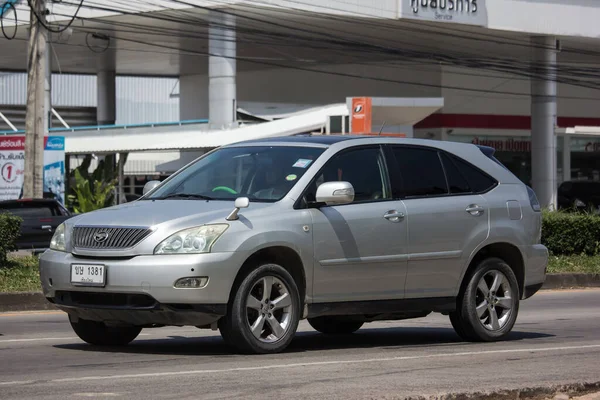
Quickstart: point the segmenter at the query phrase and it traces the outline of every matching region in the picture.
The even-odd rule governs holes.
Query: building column
[[[236,44],[235,17],[220,11],[211,11],[211,17],[209,31],[209,93],[208,97],[209,103],[209,123],[211,128],[224,129],[234,126],[236,122],[236,112],[237,108],[236,99]]]
[[[97,73],[97,125],[114,125],[116,120],[116,72],[113,70],[102,70]]]
[[[44,112],[46,116],[46,119],[44,127],[44,135],[49,135],[49,129],[52,128],[52,119],[53,115],[52,110],[52,55],[51,42],[52,34],[48,31],[48,40],[45,51],[46,52],[45,59],[46,63],[45,80],[45,87]]]
[[[531,79],[531,126],[532,186],[543,208],[556,209],[557,172],[556,153],[556,139],[555,132],[557,117],[557,106],[556,102],[557,86],[555,79],[556,73],[556,40],[551,37],[532,37],[531,42],[533,47],[532,52],[532,69],[537,77]]]

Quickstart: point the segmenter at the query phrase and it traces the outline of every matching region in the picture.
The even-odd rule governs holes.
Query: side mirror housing
[[[145,195],[149,192],[151,191],[159,185],[162,182],[154,180],[152,181],[150,181],[145,184],[143,190],[143,195]]]
[[[249,206],[249,198],[247,197],[240,197],[235,199],[234,205],[234,209],[226,218],[226,220],[231,221],[233,221],[239,219],[238,212],[243,208],[248,208]]]
[[[340,205],[353,203],[355,194],[354,189],[351,183],[343,181],[336,181],[332,182],[326,182],[322,184],[317,188],[316,197],[316,202],[332,206],[333,205]]]

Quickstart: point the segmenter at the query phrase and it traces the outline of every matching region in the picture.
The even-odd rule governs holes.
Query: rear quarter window
[[[497,181],[471,164],[454,155],[449,155],[449,157],[458,170],[468,183],[473,193],[480,193],[488,191],[494,187],[497,183]]]

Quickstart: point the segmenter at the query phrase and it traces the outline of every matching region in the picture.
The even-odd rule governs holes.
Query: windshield
[[[248,197],[251,201],[264,202],[274,202],[282,199],[321,154],[325,149],[309,147],[265,146],[258,147],[241,147],[223,148],[209,154],[178,173],[153,193],[144,199],[173,199],[177,198],[207,200],[233,200],[239,197]]]

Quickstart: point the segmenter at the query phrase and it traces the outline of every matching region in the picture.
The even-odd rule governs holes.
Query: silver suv
[[[323,334],[351,334],[367,322],[424,317],[432,312],[446,313],[459,336],[470,341],[491,341],[506,338],[515,323],[520,302],[540,289],[545,279],[548,251],[541,243],[541,214],[536,195],[493,157],[493,149],[468,144],[383,137],[303,136],[237,143],[209,152],[161,183],[149,183],[141,200],[77,216],[60,225],[40,262],[41,281],[46,298],[67,313],[73,329],[82,340],[95,345],[124,345],[135,339],[143,328],[169,325],[219,329],[225,341],[243,352],[270,353],[282,351],[292,341],[301,318]]]

